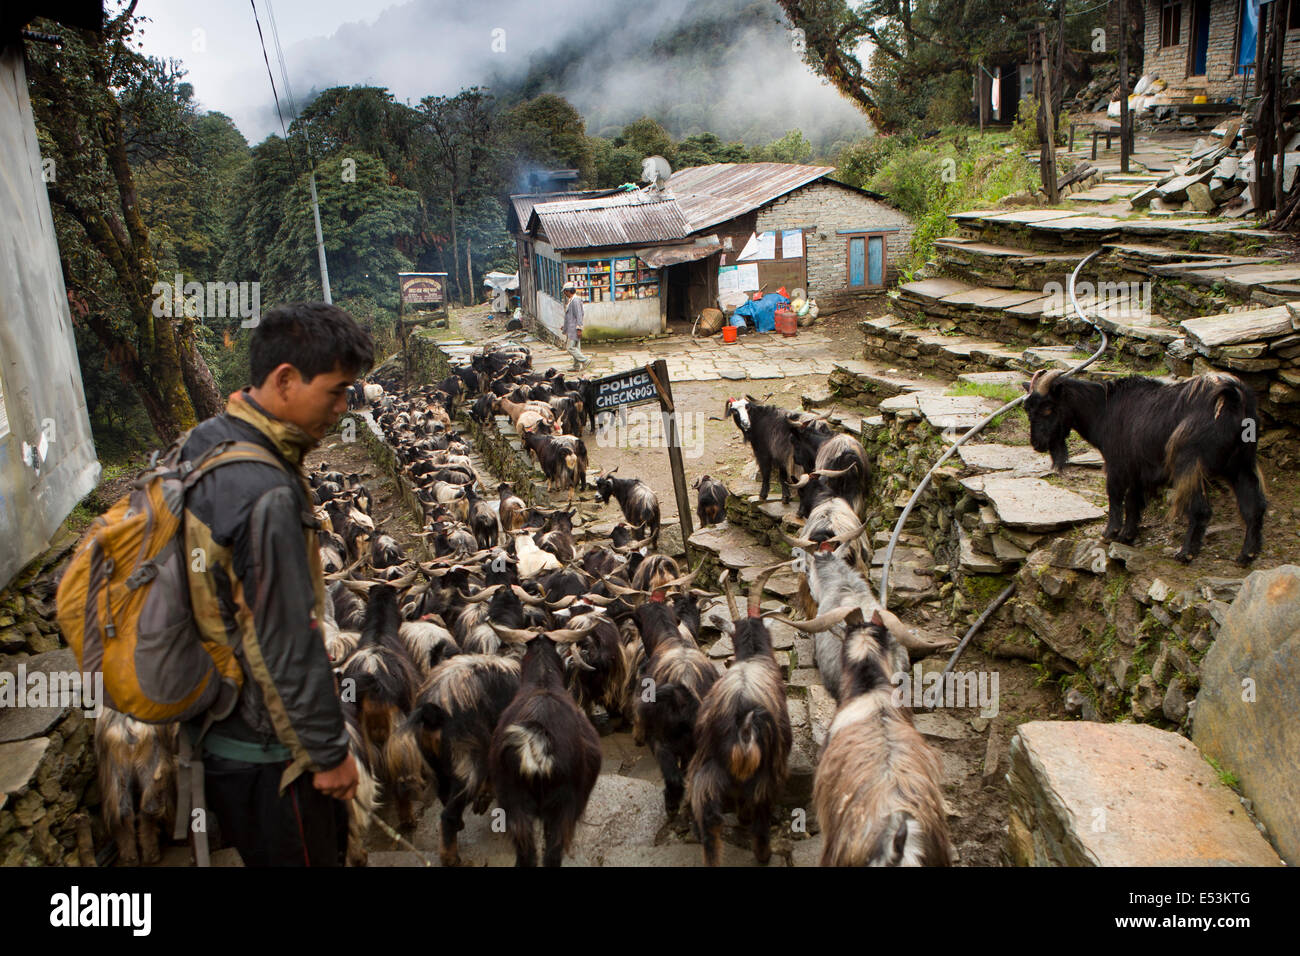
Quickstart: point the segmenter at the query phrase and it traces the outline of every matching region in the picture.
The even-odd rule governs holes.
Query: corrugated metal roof
[[[507,224],[509,230],[513,232],[517,228],[526,228],[534,207],[538,204],[563,199],[580,199],[600,197],[610,195],[615,190],[601,189],[602,190],[562,191],[511,195],[510,200],[514,221]]]
[[[721,223],[762,206],[785,194],[833,172],[835,167],[826,167],[776,163],[746,163],[742,164],[715,164],[678,170],[669,178],[668,187],[695,231]]]
[[[528,229],[540,225],[550,243],[558,250],[662,242],[687,237],[693,230],[678,203],[673,199],[651,198],[652,194],[637,190],[594,199],[544,202],[534,206]]]
[[[707,257],[721,250],[721,242],[716,234],[700,238],[693,243],[654,247],[636,250],[636,255],[648,266],[656,269],[671,265],[695,261]]]

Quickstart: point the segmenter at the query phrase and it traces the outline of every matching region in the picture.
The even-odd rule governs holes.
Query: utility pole
[[[1131,150],[1130,133],[1130,121],[1128,101],[1127,57],[1129,16],[1127,0],[1119,0],[1120,34],[1119,65],[1120,123],[1120,172],[1127,174],[1129,170],[1129,158]]]
[[[332,303],[331,291],[318,202],[314,169],[314,165],[310,172],[310,191],[317,244],[318,258],[321,275],[322,293],[323,301],[328,304]]]

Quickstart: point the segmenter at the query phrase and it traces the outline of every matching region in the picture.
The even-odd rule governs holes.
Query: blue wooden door
[[[865,240],[861,236],[849,239],[849,286],[860,286],[865,284]]]
[[[868,284],[872,286],[882,285],[884,280],[884,254],[883,237],[873,236],[867,239],[867,258],[868,266],[867,270]]]

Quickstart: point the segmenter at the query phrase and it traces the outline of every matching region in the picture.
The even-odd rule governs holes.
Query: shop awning
[[[688,244],[658,246],[637,250],[636,255],[650,268],[658,269],[673,265],[700,260],[720,251],[722,247],[721,242],[715,234]]]

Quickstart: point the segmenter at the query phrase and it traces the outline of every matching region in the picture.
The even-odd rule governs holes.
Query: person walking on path
[[[232,646],[244,672],[243,689],[233,711],[202,736],[206,798],[227,844],[234,844],[246,866],[335,866],[344,862],[348,823],[346,802],[357,792],[358,768],[349,751],[343,709],[321,632],[327,593],[320,563],[314,503],[303,469],[303,457],[325,437],[347,407],[347,387],[373,363],[374,341],[344,310],[324,303],[290,303],[267,312],[252,333],[249,348],[252,386],[231,394],[226,410],[193,428],[183,450],[184,458],[196,458],[219,441],[255,442],[276,455],[281,467],[259,462],[233,463],[204,475],[186,497],[186,552],[205,554],[204,569],[192,568],[189,585],[196,622],[206,637]]]
[[[572,370],[578,370],[591,363],[592,359],[581,352],[579,345],[582,333],[584,316],[583,302],[573,283],[566,283],[563,288],[566,306],[563,329],[567,343],[567,350],[573,359]]]

